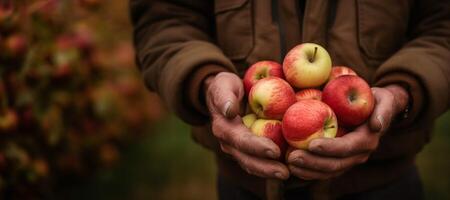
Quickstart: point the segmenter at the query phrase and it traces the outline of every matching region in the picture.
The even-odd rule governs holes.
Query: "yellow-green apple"
[[[331,108],[323,102],[316,100],[309,99],[299,101],[290,107],[285,114],[282,121],[282,131],[285,139],[293,147],[301,149],[308,149],[308,146],[311,140],[324,137],[327,138],[331,138],[335,137],[338,127],[336,116]]]
[[[297,101],[308,99],[321,100],[322,92],[320,90],[311,88],[309,89],[305,89],[301,90],[296,93],[296,97]]]
[[[261,79],[268,77],[275,77],[284,78],[283,71],[281,66],[279,63],[272,61],[261,61],[254,63],[246,72],[243,79],[244,89],[245,87],[246,94],[249,94],[250,90],[255,83]]]
[[[312,43],[304,43],[297,46],[290,50],[284,59],[283,64],[283,71],[287,81],[293,86],[300,88],[310,88],[317,87],[321,85],[327,81],[331,71],[331,66],[332,64],[331,59],[328,53],[324,48],[319,45]]]
[[[356,72],[351,69],[351,68],[344,66],[335,66],[333,67],[332,67],[330,75],[329,80],[330,81],[340,76],[347,75],[353,75],[357,76]]]
[[[282,126],[281,121],[277,120],[259,119],[257,119],[253,124],[251,127],[251,132],[256,135],[258,136],[262,136],[270,139],[276,144],[277,144],[280,149],[281,155],[280,153],[280,158],[284,157],[284,152],[286,151],[287,145],[286,141],[284,139],[282,132]]]
[[[343,75],[329,82],[325,87],[322,94],[322,101],[329,105],[333,110],[338,118],[339,124],[345,127],[354,127],[359,125],[366,121],[371,114],[374,108],[374,98],[370,87],[365,80],[357,76],[351,75]]]
[[[243,117],[242,116],[242,120],[244,124],[247,128],[251,128],[251,127],[253,124],[257,119],[257,118],[256,114],[251,113],[249,114],[248,114]]]
[[[290,106],[296,102],[295,93],[293,89],[287,82],[280,78],[274,77],[269,77],[259,80],[251,89],[249,95],[249,103],[252,110],[259,118],[268,119],[274,119],[281,120],[285,112]]]

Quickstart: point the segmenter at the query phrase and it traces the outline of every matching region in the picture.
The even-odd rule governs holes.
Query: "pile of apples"
[[[319,45],[312,43],[303,43],[290,50],[284,59],[282,65],[272,61],[261,61],[254,64],[246,71],[243,81],[251,112],[242,118],[244,124],[256,135],[266,137],[275,142],[283,152],[289,147],[307,150],[311,140],[318,138],[332,138],[342,136],[363,123],[369,118],[374,108],[374,98],[369,85],[350,68],[343,66],[332,67],[332,61],[327,51]]]
[[[0,1],[0,196],[11,199],[31,199],[22,195],[29,195],[36,199],[36,193],[51,194],[48,190],[56,186],[70,184],[92,174],[98,170],[114,166],[121,159],[121,149],[140,138],[152,128],[152,123],[164,115],[158,97],[146,91],[134,62],[133,48],[130,41],[126,39],[129,33],[128,29],[124,38],[108,31],[117,26],[97,19],[107,18],[116,22],[120,21],[116,14],[98,12],[102,6],[118,5],[118,2],[105,4],[100,0],[79,0],[75,1],[45,0],[17,1]],[[21,196],[13,198],[4,197],[4,193]],[[128,18],[121,20],[128,22]]]

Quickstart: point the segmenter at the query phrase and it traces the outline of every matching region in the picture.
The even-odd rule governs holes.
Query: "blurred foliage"
[[[450,199],[450,128],[450,112],[447,112],[436,121],[433,133],[433,136],[429,144],[424,147],[424,148],[417,158],[417,162],[424,186],[427,199]]]
[[[174,116],[166,116],[157,97],[145,91],[133,62],[133,53],[130,41],[131,29],[128,18],[127,1],[83,0],[11,0],[0,2],[0,185],[1,199],[8,197],[23,199],[33,196],[55,199],[216,199],[215,178],[216,172],[213,155],[192,141],[189,134],[189,127]],[[419,155],[417,161],[424,183],[427,199],[450,199],[450,146],[450,113],[446,113],[437,121],[433,139]]]
[[[102,11],[102,5],[106,3],[99,0],[79,0],[75,1],[61,0],[0,1],[0,192],[5,198],[26,199],[33,197],[50,198],[54,191],[54,186],[74,182],[93,173],[98,169],[112,167],[121,157],[120,150],[132,141],[142,137],[144,132],[148,132],[151,124],[163,114],[158,98],[146,91],[134,65],[133,50],[128,38],[113,30],[112,26],[128,25],[125,12],[117,24],[110,22],[114,20],[108,12],[103,11],[104,15],[93,14]],[[126,35],[130,34],[127,29]]]
[[[189,126],[182,122],[174,116],[170,116],[162,120],[152,130],[152,134],[145,137],[138,143],[125,149],[123,162],[114,168],[103,171],[93,178],[85,181],[85,184],[73,187],[67,187],[60,191],[62,197],[69,200],[74,199],[106,199],[111,200],[132,199],[136,200],[153,199],[184,199],[188,200],[205,199],[215,199],[216,195],[216,190],[215,181],[216,171],[213,154],[197,144],[191,139]]]

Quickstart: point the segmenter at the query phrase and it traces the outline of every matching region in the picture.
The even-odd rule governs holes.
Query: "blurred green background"
[[[120,135],[120,144],[109,145],[107,149],[114,147],[121,153],[114,152],[112,161],[119,160],[114,164],[107,163],[94,173],[86,173],[92,176],[83,176],[82,180],[60,186],[57,190],[56,199],[216,199],[216,171],[213,154],[196,144],[191,140],[188,126],[162,108],[163,107],[154,94],[146,96],[149,100],[145,105],[146,109],[153,111],[151,122],[146,125],[143,130],[129,129],[127,133]],[[132,64],[131,35],[132,31],[128,18],[127,1],[85,0],[41,0],[35,0],[30,2],[58,2],[69,3],[78,2],[81,8],[76,8],[75,12],[61,12],[65,19],[80,22],[94,32],[94,45],[98,51],[98,56],[95,52],[93,57],[113,62],[102,69],[107,71],[110,66],[128,71],[140,82],[136,67]],[[421,152],[417,160],[425,188],[427,199],[450,199],[450,111],[436,121],[433,139]],[[122,62],[115,62],[111,57],[122,59]],[[143,85],[139,85],[139,93],[144,91]],[[102,51],[105,49],[111,49],[116,53],[111,55],[111,51]],[[54,168],[50,167],[47,173],[52,174]],[[38,31],[47,31],[37,26]],[[26,4],[29,1],[16,1]],[[30,33],[29,29],[23,31]],[[36,43],[41,42],[34,39]],[[98,145],[93,145],[96,149]]]

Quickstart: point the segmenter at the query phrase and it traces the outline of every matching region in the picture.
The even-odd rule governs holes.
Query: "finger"
[[[228,120],[222,117],[215,118],[212,125],[213,133],[218,139],[248,154],[264,158],[278,159],[280,156],[280,150],[278,146],[271,140],[267,138],[257,136],[251,133],[249,129],[244,126],[240,117],[239,116],[231,120]]]
[[[212,101],[207,104],[213,104],[208,106],[213,108],[214,113],[220,113],[221,115],[231,119],[238,115],[240,110],[240,104],[242,100],[244,93],[242,81],[235,75],[231,73],[220,73],[216,75],[213,81],[210,85],[208,89],[207,95],[211,96]]]
[[[349,169],[355,165],[360,164],[366,162],[367,158],[368,158],[368,154],[360,154],[353,156],[342,158],[329,157],[325,157],[310,153],[310,152],[302,150],[295,150],[290,153],[287,161],[288,163],[297,167],[304,168],[315,171],[331,173],[340,172]]]
[[[284,156],[286,157],[284,157],[286,162],[287,161],[288,161],[290,154],[292,151],[297,150],[295,148],[289,145],[286,150],[286,152]]]
[[[384,132],[389,126],[393,116],[394,108],[393,109],[394,101],[394,97],[392,93],[387,90],[379,88],[372,88],[372,90],[374,97],[376,101],[375,107],[370,119],[370,124],[369,124],[372,131],[377,132]]]
[[[289,177],[289,172],[286,166],[279,162],[272,160],[255,157],[242,152],[235,148],[226,144],[221,145],[225,152],[226,152],[233,156],[244,170],[248,173],[254,175],[264,178],[275,178],[284,180]]]
[[[329,173],[316,171],[304,168],[297,167],[293,165],[289,165],[288,167],[291,174],[301,179],[306,180],[324,180],[337,176],[343,172]]]
[[[310,151],[316,154],[324,156],[339,157],[347,157],[363,153],[367,153],[371,152],[377,148],[379,140],[379,134],[371,133],[367,124],[363,124],[352,132],[341,137],[335,138],[323,138],[315,139],[310,143],[309,148]]]

